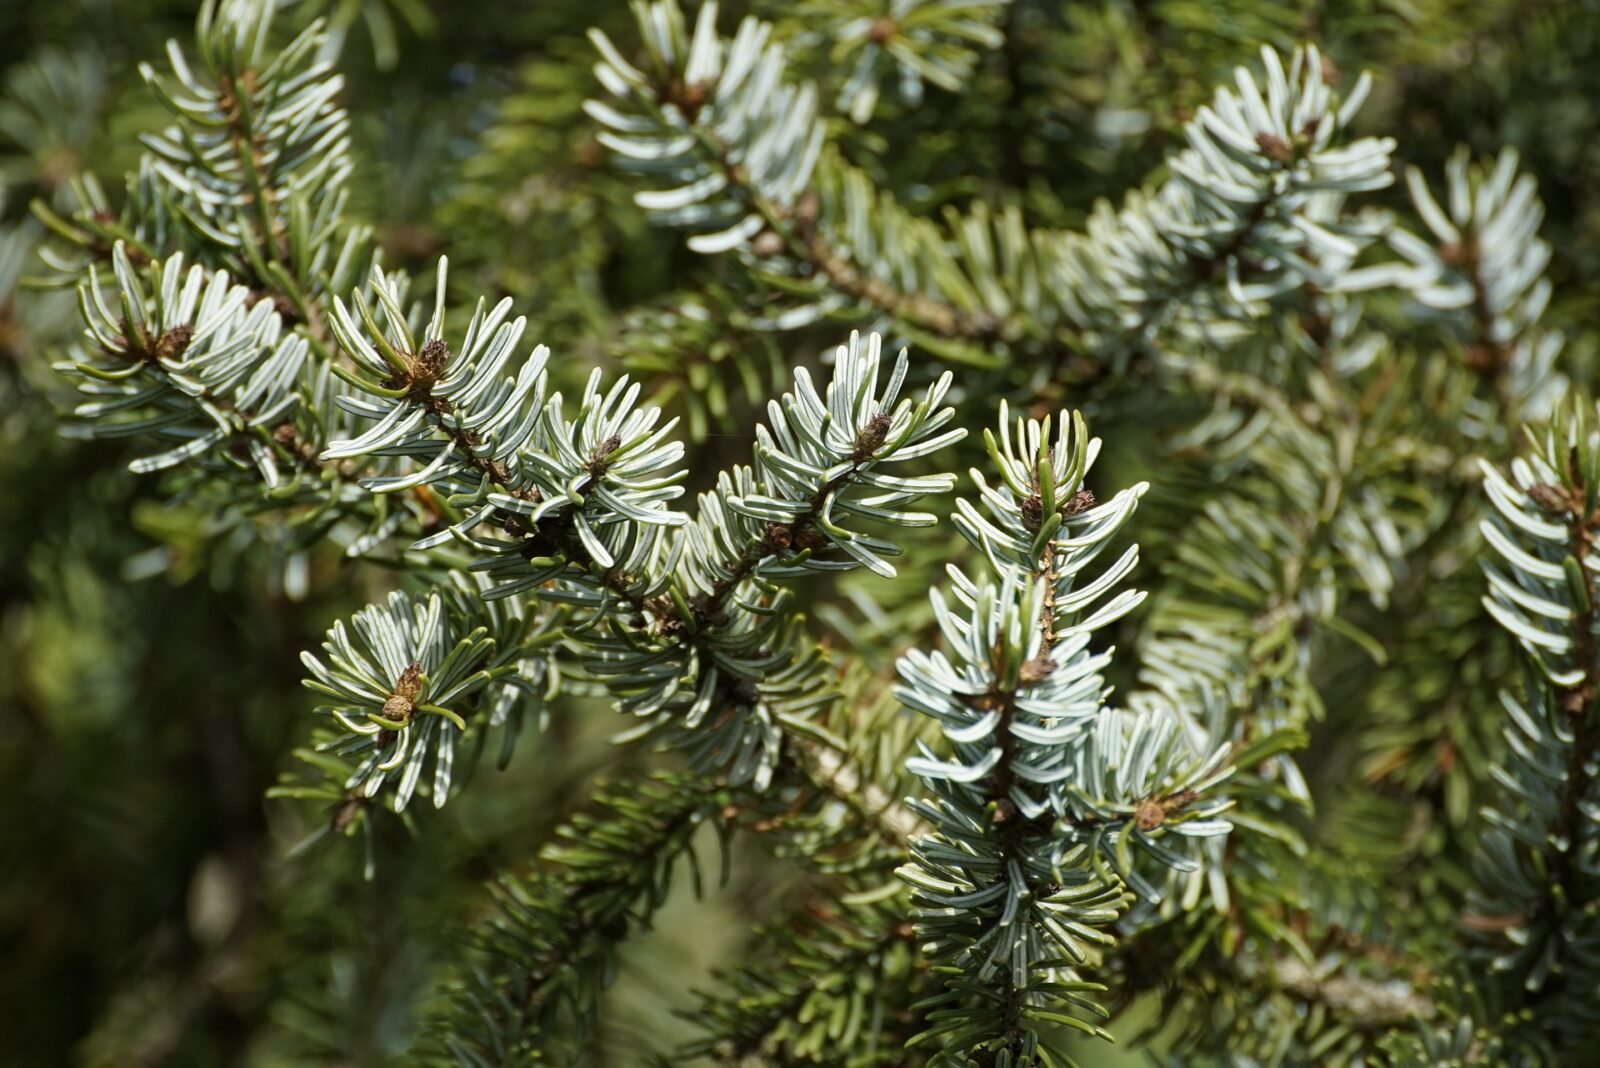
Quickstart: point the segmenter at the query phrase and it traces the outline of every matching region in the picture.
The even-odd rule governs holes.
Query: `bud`
[[[1135,823],[1140,830],[1148,832],[1157,828],[1164,822],[1165,811],[1161,804],[1154,800],[1147,800],[1141,803],[1135,814]]]
[[[1023,519],[1028,529],[1035,531],[1040,527],[1043,517],[1042,499],[1038,493],[1032,493],[1022,501],[1020,508]]]
[[[415,381],[432,384],[440,376],[449,360],[450,354],[447,344],[442,339],[435,339],[426,343],[413,362],[412,376]]]
[[[891,424],[891,419],[887,414],[879,412],[868,421],[859,432],[854,443],[854,460],[861,461],[871,456],[885,443]]]
[[[422,670],[419,662],[412,662],[405,668],[396,684],[394,693],[412,702],[420,695]]]
[[[617,435],[612,435],[596,445],[589,455],[587,466],[587,471],[592,478],[598,479],[604,475],[609,468],[609,457],[621,447],[621,437]]]
[[[1292,162],[1294,155],[1293,147],[1284,139],[1266,131],[1256,133],[1256,142],[1262,153],[1270,159],[1280,164],[1286,164]]]
[[[178,324],[160,336],[153,347],[152,355],[158,359],[175,359],[184,353],[193,339],[194,331],[189,324]]]
[[[794,535],[793,544],[796,549],[817,551],[827,548],[830,543],[826,536],[815,530],[808,527]]]
[[[1471,240],[1459,242],[1449,242],[1440,246],[1439,253],[1441,260],[1448,266],[1459,269],[1465,268],[1471,265],[1477,258],[1477,247]]]
[[[1058,666],[1055,661],[1045,656],[1040,656],[1025,662],[1021,667],[1019,675],[1021,682],[1030,685],[1040,682],[1046,679],[1056,671]]]
[[[1071,517],[1092,508],[1098,503],[1093,490],[1081,489],[1071,497],[1062,509],[1063,517]]]
[[[415,709],[415,703],[421,692],[421,667],[419,663],[413,662],[403,671],[392,692],[383,704],[380,714],[382,719],[403,726],[409,722]]]

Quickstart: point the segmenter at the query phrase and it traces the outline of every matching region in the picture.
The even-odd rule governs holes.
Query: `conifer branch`
[[[1143,596],[1126,592],[1098,603],[1135,564],[1133,549],[1092,580],[1083,574],[1136,504],[1142,485],[1096,507],[1082,482],[1098,450],[1079,417],[1064,415],[1054,438],[1049,423],[1019,420],[1013,432],[1002,404],[1000,434],[985,437],[1002,482],[993,488],[974,471],[983,510],[960,501],[956,523],[999,579],[980,584],[952,566],[953,591],[970,616],[956,616],[935,593],[934,608],[955,660],[914,651],[901,658],[901,701],[939,721],[955,758],[941,761],[926,747],[908,765],[935,795],[912,805],[933,829],[912,843],[912,862],[900,874],[912,886],[919,926],[937,972],[949,976],[947,990],[927,1000],[930,1029],[916,1040],[939,1046],[938,1063],[960,1064],[979,1055],[1021,1065],[1051,1062],[1034,1027],[1043,1020],[1104,1036],[1101,1028],[1052,1007],[1058,1001],[1104,1016],[1085,994],[1105,987],[1077,979],[1078,970],[1112,940],[1105,931],[1127,903],[1123,879],[1136,879],[1129,856],[1135,843],[1169,863],[1186,863],[1154,842],[1163,833],[1205,837],[1226,831],[1211,805],[1184,811],[1215,784],[1223,749],[1201,757],[1175,738],[1176,719],[1104,709],[1099,671],[1107,657],[1088,652],[1088,635],[1136,606]],[[1117,782],[1106,781],[1103,768],[1119,767]]]
[[[1529,666],[1521,694],[1503,693],[1509,752],[1492,774],[1504,796],[1482,813],[1490,827],[1476,859],[1479,883],[1461,920],[1487,950],[1493,968],[1513,979],[1514,1003],[1562,1006],[1588,997],[1597,981],[1591,949],[1600,939],[1592,898],[1600,888],[1594,861],[1600,846],[1596,825],[1596,761],[1600,754],[1600,711],[1595,698],[1600,671],[1594,606],[1597,532],[1600,528],[1600,439],[1585,408],[1577,407],[1570,418],[1559,417],[1530,437],[1532,456],[1512,462],[1512,481],[1484,463],[1485,489],[1495,511],[1481,528],[1494,557],[1484,564],[1490,586],[1483,606],[1519,642]],[[1579,1026],[1562,1007],[1539,1015],[1535,1033],[1550,1041]]]
[[[903,917],[903,899],[898,895],[886,901],[863,904],[810,904],[766,927],[755,947],[771,963],[734,969],[721,977],[731,989],[727,994],[700,995],[697,1007],[686,1013],[703,1033],[683,1050],[684,1059],[708,1058],[726,1066],[744,1065],[754,1058],[780,1059],[782,1063],[849,1066],[888,1065],[903,1057],[903,1046],[919,1026],[912,1004],[926,992],[927,974],[914,949],[915,930]]]
[[[429,1026],[435,1050],[423,1056],[453,1063],[507,1065],[554,1054],[558,1048],[582,1049],[593,1027],[600,992],[613,965],[616,947],[635,926],[646,926],[664,897],[678,861],[690,856],[695,831],[707,822],[727,834],[717,815],[730,801],[725,791],[682,775],[654,774],[618,784],[597,794],[593,814],[579,814],[556,832],[556,844],[546,848],[537,867],[527,877],[505,877],[495,891],[495,915],[474,932],[473,944],[447,1004]]]
[[[173,543],[134,561],[130,576],[186,552],[243,590],[360,592],[371,569],[330,568],[328,547],[379,566],[380,600],[334,623],[304,669],[322,702],[275,795],[320,802],[328,817],[309,840],[362,833],[374,881],[383,808],[414,830],[415,867],[430,866],[450,825],[412,818],[460,794],[480,756],[576,700],[608,702],[666,770],[625,775],[582,801],[525,874],[505,877],[434,1012],[422,1057],[470,1065],[585,1060],[609,1044],[601,1016],[628,939],[648,928],[709,823],[724,846],[739,833],[804,887],[766,932],[772,967],[730,971],[700,1000],[685,1057],[882,1068],[927,1056],[934,1067],[1050,1068],[1053,1029],[1108,1037],[1107,1015],[1158,992],[1172,1058],[1346,1064],[1554,1063],[1593,1045],[1600,980],[1600,437],[1584,403],[1555,414],[1592,344],[1561,350],[1540,203],[1516,156],[1448,162],[1441,193],[1409,170],[1410,208],[1357,211],[1358,198],[1389,184],[1393,141],[1350,134],[1370,80],[1347,85],[1315,47],[1263,52],[1187,120],[1157,184],[1091,205],[1020,154],[1105,174],[1100,157],[1162,102],[1065,89],[1086,111],[1007,147],[1017,158],[959,175],[919,114],[928,86],[964,122],[1004,100],[1030,121],[1062,103],[1023,60],[1074,68],[1079,31],[997,0],[816,0],[718,32],[716,5],[640,0],[626,48],[595,31],[601,94],[546,50],[525,91],[561,98],[535,153],[565,160],[537,211],[570,214],[513,267],[485,254],[484,215],[508,231],[499,181],[468,180],[483,203],[451,220],[451,254],[488,288],[535,300],[569,363],[530,343],[512,297],[452,310],[444,258],[425,287],[385,265],[359,217],[387,187],[357,175],[337,53],[351,11],[281,34],[293,10],[266,0],[203,0],[194,42],[139,72],[170,116],[115,196],[73,167],[92,157],[75,88],[50,75],[20,112],[11,74],[0,85],[0,173],[44,194],[21,229],[0,223],[0,346],[52,352],[81,396],[72,433],[139,443],[142,521]],[[1114,548],[1145,490],[1138,473],[1171,459],[1150,499],[1156,601],[1137,637],[1139,692],[1113,702],[1107,639],[1136,606],[1137,548]],[[725,418],[731,379],[764,411],[751,451],[684,507],[693,461],[664,409],[682,391],[695,443]],[[1093,408],[1134,488],[1098,498],[1087,479],[1100,450],[1078,415],[1012,420],[1008,402],[1060,396],[1064,356],[1093,381]],[[291,904],[316,916],[317,953],[292,940],[287,997],[327,963],[325,935],[362,921],[323,869],[304,866]],[[82,336],[58,347],[18,288],[20,253],[46,232],[44,282],[77,292]],[[967,500],[935,457],[964,440],[957,411],[992,395],[1002,414]],[[679,228],[693,251],[724,258],[679,281],[635,222]],[[550,176],[514,150],[517,102],[485,144],[518,184]],[[577,127],[586,110],[606,151],[641,176],[631,211]],[[862,326],[811,371],[805,358],[824,319]],[[615,303],[672,288],[619,336],[603,323]],[[1115,14],[1088,21],[1117,52],[1142,39]],[[1491,709],[1476,696],[1502,688],[1512,645],[1525,674]],[[318,1006],[319,1020],[365,1026],[346,998]],[[419,989],[436,962],[416,953],[398,987]],[[1481,505],[1459,458],[1481,453],[1486,464]],[[1506,427],[1551,416],[1518,455]],[[1464,604],[1472,562],[1488,575],[1483,605]],[[1386,790],[1335,788],[1354,771],[1393,781]],[[832,635],[813,635],[802,608],[819,603]],[[17,168],[10,138],[51,163]],[[602,369],[617,353],[644,383]],[[886,357],[875,326],[911,348]],[[872,673],[897,656],[899,686]]]
[[[688,244],[706,254],[737,250],[771,283],[787,291],[812,291],[820,311],[857,306],[877,312],[947,359],[982,367],[1000,366],[991,348],[1024,344],[1076,351],[1146,344],[1159,328],[1202,337],[1256,315],[1261,304],[1307,282],[1335,286],[1376,230],[1338,216],[1343,196],[1385,187],[1391,141],[1375,139],[1335,144],[1370,88],[1365,76],[1342,103],[1327,86],[1316,49],[1297,51],[1287,70],[1276,52],[1263,51],[1266,88],[1241,71],[1238,93],[1225,89],[1185,130],[1192,147],[1168,160],[1174,177],[1156,191],[1131,195],[1120,212],[1100,204],[1086,234],[1027,231],[1018,212],[947,214],[948,232],[911,213],[824,146],[814,85],[787,78],[787,54],[767,24],[748,18],[728,43],[715,32],[716,4],[703,4],[691,33],[675,0],[661,0],[638,11],[652,74],[634,67],[607,37],[592,35],[602,59],[596,70],[615,103],[591,101],[587,110],[605,129],[600,138],[627,165],[671,176],[677,187],[637,194],[638,202],[663,223],[698,231]]]

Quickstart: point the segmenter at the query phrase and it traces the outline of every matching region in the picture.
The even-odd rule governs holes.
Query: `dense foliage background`
[[[309,818],[290,804],[262,800],[302,736],[307,705],[297,658],[331,622],[389,587],[390,577],[317,556],[302,590],[281,588],[280,570],[244,540],[216,537],[203,510],[169,501],[154,480],[129,477],[120,447],[61,438],[56,415],[69,401],[47,364],[78,326],[71,296],[23,291],[39,229],[27,210],[86,162],[106,176],[133,166],[139,133],[166,121],[135,68],[193,30],[190,0],[12,0],[0,9],[0,671],[0,1064],[378,1064],[397,1060],[413,1036],[414,1006],[488,874],[529,855],[597,773],[615,761],[609,713],[576,701],[557,706],[549,731],[413,839],[385,824],[377,879],[364,881],[359,849],[289,857]],[[1436,174],[1458,143],[1484,154],[1515,145],[1546,204],[1556,319],[1576,332],[1565,359],[1575,379],[1592,370],[1600,262],[1600,12],[1592,3],[1461,0],[1016,1],[1005,13],[1006,47],[983,53],[971,89],[954,96],[932,87],[916,107],[887,95],[871,128],[853,134],[885,184],[912,189],[919,211],[1008,195],[1039,225],[1079,225],[1094,202],[1157,176],[1181,122],[1262,45],[1316,41],[1339,68],[1378,76],[1360,128],[1396,137],[1398,158]],[[628,317],[671,307],[674,294],[738,286],[726,261],[691,254],[676,234],[650,229],[579,107],[594,91],[589,27],[633,40],[627,6],[608,0],[514,4],[476,0],[306,0],[288,5],[292,22],[326,12],[351,25],[342,61],[360,161],[355,206],[397,262],[423,272],[447,245],[461,293],[510,294],[577,381],[591,364],[637,370],[702,443],[696,468],[707,475],[742,450],[769,385],[837,339],[837,327],[655,351]],[[768,862],[734,860],[731,883],[698,901],[676,892],[650,935],[626,947],[598,1064],[636,1065],[643,1048],[669,1046],[685,1026],[666,1011],[713,970],[748,954],[748,927],[800,877]],[[1143,432],[1139,397],[1125,392],[1090,413],[1108,444],[1107,485],[1152,479],[1151,512],[1163,509],[1162,453]],[[1382,746],[1343,735],[1337,714],[1324,723],[1313,787],[1330,795]],[[1319,667],[1336,710],[1361,653],[1346,647]],[[1435,829],[1410,859],[1449,855],[1452,830]],[[1054,403],[1087,404],[1068,374],[1045,392]],[[1465,813],[1474,805],[1447,781],[1432,784],[1440,803]],[[782,18],[787,3],[728,4],[725,20],[748,6]]]

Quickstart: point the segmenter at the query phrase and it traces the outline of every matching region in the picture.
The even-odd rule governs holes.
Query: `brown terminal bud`
[[[1021,666],[1019,674],[1020,679],[1024,684],[1031,685],[1045,680],[1056,671],[1058,666],[1055,661],[1045,656],[1040,656],[1026,662]]]
[[[421,692],[422,670],[420,662],[412,662],[403,671],[395,686],[393,693],[414,702]]]
[[[893,38],[897,31],[897,25],[891,17],[882,16],[873,20],[868,29],[867,36],[869,40],[880,45],[884,44]]]
[[[1448,266],[1459,269],[1467,267],[1476,259],[1477,253],[1476,246],[1471,240],[1459,242],[1449,242],[1440,246],[1439,253],[1441,260]]]
[[[820,212],[820,201],[815,192],[808,190],[800,196],[793,210],[793,214],[796,221],[802,224],[810,224],[815,222]]]
[[[1097,502],[1095,495],[1091,489],[1081,489],[1070,498],[1062,508],[1063,517],[1071,517],[1094,507]]]
[[[679,79],[674,78],[658,92],[658,101],[675,105],[683,112],[686,117],[692,120],[709,97],[709,87],[706,82],[685,83]]]
[[[1037,493],[1032,493],[1021,502],[1020,510],[1026,526],[1031,530],[1036,530],[1040,527],[1043,517],[1043,506],[1041,496]]]
[[[1474,341],[1466,346],[1463,352],[1463,361],[1469,369],[1480,375],[1492,375],[1497,371],[1500,361],[1498,350],[1493,345],[1480,341]]]
[[[770,551],[783,551],[790,547],[792,541],[790,528],[784,524],[772,523],[767,526],[764,539],[767,547]]]
[[[619,435],[612,435],[596,445],[590,454],[587,469],[591,477],[598,479],[604,475],[609,468],[609,457],[620,448],[622,443]]]
[[[1287,141],[1270,132],[1262,131],[1256,134],[1256,142],[1262,153],[1270,159],[1280,164],[1286,164],[1293,161],[1294,155],[1294,149]]]
[[[679,96],[679,102],[685,111],[692,113],[697,112],[708,100],[711,90],[705,81],[698,81],[683,87]]]
[[[408,723],[415,709],[415,703],[421,692],[421,665],[413,661],[402,673],[391,694],[385,701],[380,713],[382,718],[403,725]]]
[[[159,359],[174,359],[182,355],[193,339],[194,331],[189,324],[178,324],[160,336],[153,347],[152,356]]]
[[[368,799],[358,796],[350,796],[343,799],[334,809],[331,821],[331,826],[334,831],[341,833],[351,826],[363,811]]]
[[[434,339],[425,344],[414,360],[413,378],[430,382],[434,381],[444,369],[450,357],[450,353],[447,345],[442,339]]]
[[[854,443],[854,458],[858,461],[868,458],[885,443],[891,424],[891,419],[886,413],[878,412],[859,431]]]
[[[1141,803],[1135,814],[1135,823],[1140,830],[1148,832],[1161,826],[1164,821],[1166,813],[1162,805],[1154,800],[1147,800]]]

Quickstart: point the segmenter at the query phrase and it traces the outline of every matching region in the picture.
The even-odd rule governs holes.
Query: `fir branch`
[[[795,1065],[816,1064],[839,1068],[886,1067],[903,1062],[905,1041],[915,1032],[918,1018],[910,1006],[925,993],[928,977],[914,950],[915,929],[903,917],[904,901],[898,894],[885,901],[811,903],[765,927],[754,947],[770,963],[733,969],[719,976],[727,992],[699,995],[699,1005],[684,1013],[702,1033],[681,1051],[685,1059],[708,1058],[731,1068],[757,1059]]]
[[[1545,271],[1551,257],[1551,246],[1537,236],[1544,214],[1532,176],[1518,173],[1519,158],[1515,150],[1504,150],[1492,169],[1472,167],[1465,145],[1446,164],[1445,207],[1435,199],[1418,167],[1407,168],[1406,179],[1412,201],[1433,239],[1432,245],[1397,227],[1387,238],[1409,267],[1393,277],[1409,290],[1426,314],[1450,324],[1460,340],[1465,365],[1489,385],[1508,419],[1545,416],[1561,388],[1561,375],[1554,373],[1563,338],[1536,329],[1553,292]]]
[[[449,314],[444,262],[419,303],[345,209],[372,199],[353,174],[335,28],[276,37],[270,0],[206,0],[194,65],[172,46],[170,76],[140,71],[173,116],[114,199],[93,179],[40,171],[48,269],[78,288],[84,331],[62,369],[84,392],[79,433],[162,441],[135,469],[167,471],[158,503],[204,513],[193,528],[219,560],[265,546],[290,576],[327,541],[392,570],[405,591],[355,614],[306,665],[325,701],[300,773],[273,792],[327,802],[330,832],[371,827],[368,813],[451,797],[487,737],[510,738],[552,698],[605,697],[684,770],[625,779],[564,827],[529,876],[509,879],[431,1036],[430,1056],[473,1064],[586,1057],[622,941],[649,923],[702,824],[744,833],[842,906],[812,923],[779,917],[786,960],[702,1001],[700,1054],[886,1067],[929,1047],[936,1065],[1052,1065],[1051,1026],[1099,1034],[1105,985],[1127,1000],[1160,987],[1183,1018],[1173,1056],[1294,1063],[1559,1060],[1591,1046],[1600,956],[1600,618],[1600,436],[1582,419],[1544,429],[1505,475],[1486,471],[1486,616],[1460,611],[1457,573],[1481,548],[1451,531],[1481,517],[1456,458],[1504,442],[1504,420],[1545,415],[1564,387],[1560,338],[1538,323],[1552,293],[1534,186],[1509,153],[1482,170],[1452,159],[1439,197],[1409,174],[1418,231],[1350,204],[1389,183],[1390,140],[1348,135],[1368,81],[1341,97],[1319,51],[1266,52],[1190,120],[1159,184],[1091,209],[1082,234],[1030,224],[1083,218],[1084,200],[1037,184],[928,219],[926,205],[969,192],[920,144],[870,170],[849,161],[929,129],[908,107],[873,118],[889,75],[911,105],[927,85],[972,92],[953,113],[983,116],[1003,89],[1022,115],[1048,112],[1050,86],[979,70],[1001,2],[810,0],[799,18],[747,19],[725,39],[709,3],[691,24],[671,0],[636,4],[640,67],[598,33],[601,143],[652,181],[636,198],[645,218],[689,231],[692,250],[732,255],[680,319],[641,319],[649,373],[683,368],[701,412],[719,412],[728,371],[761,399],[786,357],[775,336],[830,318],[881,325],[932,356],[985,373],[935,376],[853,334],[822,386],[801,369],[755,431],[755,452],[682,511],[686,453],[643,387],[596,372],[563,398],[507,301]],[[1120,588],[1138,564],[1134,549],[1107,557],[1144,486],[1099,501],[1084,481],[1098,451],[1079,419],[1003,421],[988,441],[994,475],[953,510],[966,545],[928,611],[916,607],[942,553],[909,551],[954,481],[924,461],[961,437],[952,403],[994,392],[1058,393],[1063,352],[1094,368],[1097,411],[1164,436],[1181,420],[1174,455],[1206,462],[1171,480],[1158,603],[1140,638],[1142,693],[1111,705],[1103,637],[1143,596]],[[1434,803],[1447,746],[1426,775],[1365,808],[1347,792],[1309,821],[1309,784],[1342,778],[1342,749],[1301,753],[1326,702],[1340,736],[1370,727],[1373,706],[1392,699],[1404,746],[1470,735],[1471,691],[1499,682],[1496,665],[1456,667],[1449,658],[1495,647],[1485,617],[1523,648],[1528,676],[1508,694],[1468,907],[1453,899],[1464,839],[1438,834],[1429,809],[1402,827],[1394,801]],[[843,589],[871,622],[839,647],[808,632],[804,583],[856,568],[894,585]],[[1386,298],[1364,319],[1352,292],[1394,286],[1461,340],[1440,357]],[[0,253],[0,308],[8,341],[29,329],[12,247]],[[605,215],[585,264],[633,258],[631,218]],[[862,665],[899,651],[903,716]],[[1376,685],[1349,670],[1334,635],[1389,665]],[[1409,1012],[1461,1023],[1452,1033],[1384,1034]],[[1459,910],[1466,951],[1458,969],[1437,934]],[[760,331],[765,375],[730,339]],[[492,271],[468,226],[456,254]],[[879,990],[841,982],[850,968],[878,969]],[[519,281],[572,261],[532,256]],[[1483,789],[1475,756],[1452,781]],[[908,893],[877,885],[897,861]],[[1147,461],[1131,438],[1119,470]],[[580,78],[553,64],[572,100]],[[1373,263],[1380,236],[1400,259]]]
[[[1002,483],[992,488],[974,471],[983,510],[960,501],[956,525],[992,567],[999,584],[979,583],[951,567],[952,588],[966,613],[956,617],[935,593],[934,607],[954,659],[912,651],[901,658],[901,702],[939,721],[955,758],[940,760],[926,747],[908,765],[933,791],[933,800],[912,803],[933,830],[912,842],[911,863],[902,868],[933,963],[950,985],[926,1003],[930,1027],[916,1042],[940,1045],[939,1064],[981,1056],[1021,1065],[1052,1062],[1034,1027],[1045,1020],[1103,1036],[1099,1027],[1050,1007],[1058,1000],[1104,1015],[1084,994],[1104,987],[1076,979],[1077,969],[1111,939],[1105,931],[1127,902],[1121,877],[1134,879],[1130,851],[1136,844],[1173,863],[1186,863],[1154,843],[1160,833],[1209,837],[1227,826],[1204,818],[1171,819],[1219,780],[1214,774],[1225,749],[1201,758],[1175,739],[1176,719],[1105,710],[1099,670],[1107,658],[1087,651],[1087,635],[1125,614],[1143,598],[1128,591],[1097,604],[1134,565],[1134,549],[1094,579],[1082,574],[1135,506],[1143,485],[1095,507],[1082,481],[1098,450],[1079,417],[1063,415],[1058,436],[1045,424],[1020,419],[1013,433],[1002,404],[1000,434],[985,438]],[[1119,768],[1115,783],[1104,773]]]
[[[148,291],[121,242],[112,249],[119,315],[104,303],[101,280],[94,266],[78,292],[87,338],[96,355],[61,367],[79,377],[80,389],[92,398],[76,410],[88,433],[123,435],[153,433],[180,442],[168,451],[132,462],[132,471],[159,471],[207,454],[210,459],[231,462],[233,445],[244,448],[268,488],[278,484],[275,450],[305,471],[317,472],[316,465],[307,465],[296,435],[287,441],[273,430],[291,417],[300,400],[296,390],[306,357],[306,343],[295,335],[282,336],[279,318],[263,305],[246,310],[244,288],[232,285],[225,271],[209,277],[198,264],[186,269],[182,255],[149,266]],[[142,417],[118,422],[106,418],[130,411]]]
[[[825,134],[816,113],[816,86],[787,79],[785,45],[771,42],[771,25],[747,18],[729,43],[716,34],[716,4],[702,5],[691,36],[676,0],[663,0],[638,11],[651,61],[649,75],[632,66],[606,36],[591,34],[603,58],[597,72],[624,110],[596,100],[587,105],[591,116],[607,128],[600,140],[621,156],[651,170],[668,169],[680,186],[668,191],[639,194],[639,202],[663,222],[703,231],[690,238],[690,247],[709,254],[740,248],[779,287],[813,290],[813,299],[872,310],[925,338],[962,343],[944,351],[967,362],[994,364],[982,346],[1035,333],[1026,313],[1040,307],[1037,298],[1008,313],[982,307],[991,234],[958,265],[945,238],[824,148]],[[1019,252],[1024,274],[1009,291],[1020,304],[1025,285],[1037,291],[1032,248],[1014,248],[1014,232],[1021,233],[1020,215],[1008,211],[997,230],[1009,262]],[[852,220],[893,228],[903,243],[882,245],[883,263],[865,245],[840,238]],[[972,273],[974,281],[950,293],[940,292],[938,275],[951,282],[949,268]],[[987,224],[987,215],[978,211],[957,237],[965,245]],[[917,276],[921,285],[909,288],[896,283],[894,274]]]
[[[1512,464],[1514,483],[1485,463],[1485,488],[1496,512],[1481,528],[1495,559],[1484,564],[1490,584],[1484,607],[1521,644],[1529,666],[1522,695],[1504,694],[1509,751],[1492,774],[1505,796],[1483,812],[1491,827],[1476,858],[1479,883],[1461,920],[1489,951],[1494,969],[1520,981],[1511,986],[1513,1003],[1563,1006],[1540,1014],[1529,1032],[1557,1049],[1572,1048],[1583,1028],[1564,1006],[1589,1000],[1599,981],[1592,950],[1600,941],[1594,901],[1600,889],[1595,869],[1600,837],[1595,830],[1596,759],[1600,752],[1595,586],[1600,532],[1600,440],[1581,406],[1569,420],[1558,418],[1530,438],[1535,453]]]
[[[690,246],[707,253],[737,249],[780,289],[815,288],[821,310],[843,305],[874,310],[946,358],[982,367],[1000,365],[988,348],[1032,342],[1050,349],[1126,348],[1172,326],[1197,337],[1255,314],[1258,305],[1309,280],[1323,287],[1339,284],[1374,229],[1338,216],[1344,196],[1387,186],[1390,141],[1371,139],[1336,145],[1371,84],[1364,77],[1342,103],[1329,89],[1315,48],[1297,51],[1287,68],[1275,52],[1263,51],[1266,88],[1241,70],[1238,93],[1224,88],[1185,130],[1192,147],[1168,160],[1174,177],[1155,192],[1131,195],[1119,213],[1101,204],[1086,234],[1028,233],[1017,214],[948,214],[949,234],[915,216],[826,147],[810,84],[785,80],[786,55],[765,24],[748,19],[726,46],[715,31],[715,4],[703,5],[691,36],[675,0],[663,0],[637,12],[654,74],[635,69],[605,36],[596,35],[602,82],[621,106],[591,101],[590,114],[606,128],[602,142],[639,168],[670,174],[677,187],[639,195],[639,202],[664,223],[718,232],[691,237]],[[766,80],[747,85],[754,69]],[[1221,297],[1205,292],[1220,280]]]
[[[636,777],[596,793],[593,812],[578,815],[556,831],[557,843],[546,848],[537,867],[525,877],[505,877],[495,890],[495,914],[474,931],[472,946],[446,1003],[429,1024],[430,1041],[422,1056],[455,1064],[508,1065],[559,1059],[559,1049],[581,1050],[594,1025],[598,996],[613,968],[616,946],[636,926],[646,926],[663,899],[678,861],[691,855],[694,833],[707,822],[727,834],[716,815],[731,801],[726,791],[690,777],[658,773]]]
[[[481,590],[458,578],[455,584],[431,591],[425,599],[399,592],[356,613],[351,621],[355,642],[342,621],[336,622],[323,643],[325,660],[304,652],[302,662],[310,673],[305,686],[333,701],[315,710],[331,721],[329,730],[317,732],[315,747],[297,754],[321,779],[308,784],[289,778],[269,795],[328,802],[331,816],[326,831],[349,834],[361,827],[370,802],[389,786],[388,801],[394,812],[403,812],[419,788],[440,809],[458,789],[464,775],[456,769],[458,752],[467,738],[480,743],[485,732],[503,727],[509,744],[531,705],[536,705],[545,665],[536,650],[550,644],[549,620],[531,620],[521,607],[481,601]],[[433,773],[424,784],[422,771],[431,763]]]

